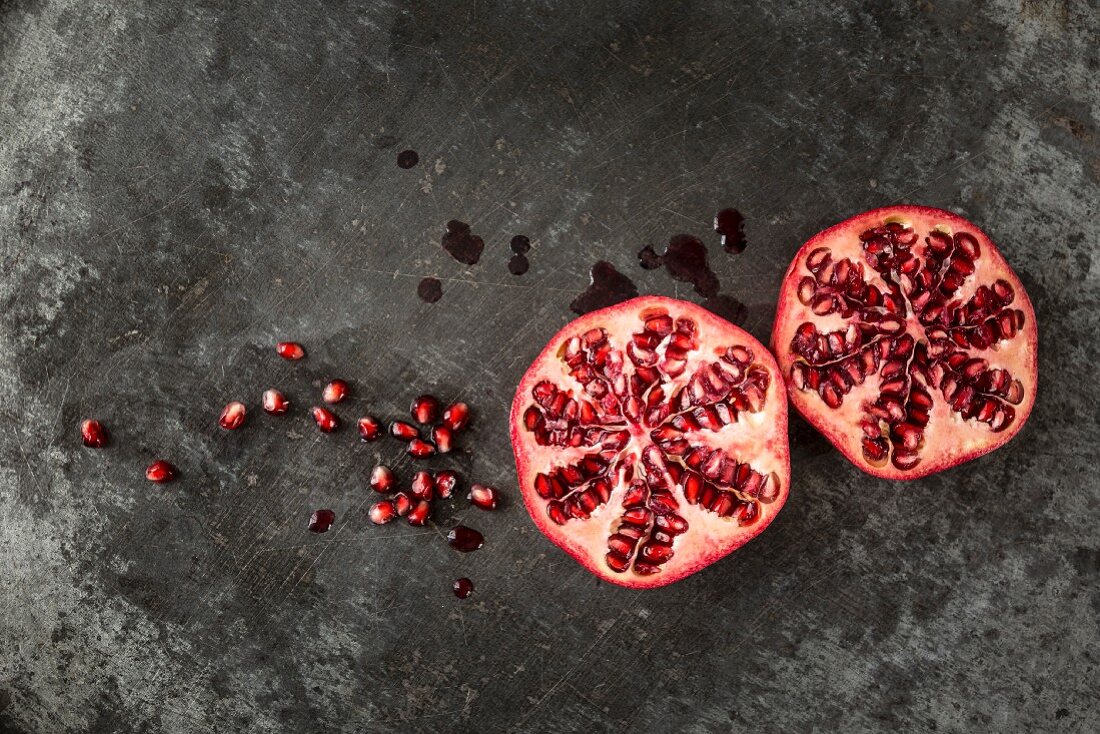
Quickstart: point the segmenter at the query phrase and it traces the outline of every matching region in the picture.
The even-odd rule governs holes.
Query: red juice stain
[[[431,277],[425,277],[420,281],[417,291],[419,297],[426,302],[430,303],[434,303],[440,300],[442,293],[441,283],[437,278]]]
[[[483,546],[484,538],[482,534],[478,531],[463,525],[457,525],[448,533],[447,540],[451,547],[462,552],[470,552],[478,550]]]
[[[671,239],[661,259],[669,275],[676,280],[692,283],[696,292],[702,296],[709,297],[716,295],[720,287],[719,279],[709,267],[707,248],[698,238],[687,234],[678,234]]]
[[[417,165],[419,161],[419,157],[417,152],[413,150],[404,150],[398,154],[397,159],[398,166],[403,169],[409,169]]]
[[[524,235],[516,235],[510,240],[510,245],[512,252],[518,255],[525,255],[530,249],[530,239]]]
[[[333,510],[329,509],[318,509],[311,515],[308,526],[308,530],[314,533],[322,533],[327,532],[335,521],[335,514]]]
[[[735,254],[743,252],[746,246],[744,231],[744,217],[736,210],[729,207],[718,212],[714,219],[714,231],[720,235],[720,243],[728,253]]]
[[[483,238],[472,234],[469,224],[456,220],[450,220],[446,226],[446,232],[442,239],[442,247],[456,260],[467,265],[474,265],[479,261],[484,245]]]
[[[591,282],[588,288],[571,302],[570,307],[574,313],[583,314],[613,305],[637,296],[638,291],[634,283],[626,276],[621,273],[608,261],[599,261],[592,266],[590,273]]]
[[[467,599],[474,590],[474,583],[468,578],[458,578],[453,585],[453,589],[455,596],[461,599]]]
[[[514,254],[510,259],[508,265],[509,272],[514,275],[523,275],[529,270],[529,262],[527,257],[522,254]]]

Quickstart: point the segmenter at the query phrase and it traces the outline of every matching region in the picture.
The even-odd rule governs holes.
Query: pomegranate
[[[439,453],[444,454],[451,452],[453,449],[453,440],[454,434],[452,430],[445,425],[439,425],[431,428],[431,438]]]
[[[456,472],[449,470],[444,470],[437,472],[434,476],[434,486],[436,496],[441,499],[451,499],[458,480],[458,476]]]
[[[395,488],[396,479],[391,469],[384,465],[377,465],[372,471],[369,481],[371,488],[380,493],[387,493],[392,492]]]
[[[408,513],[406,519],[409,524],[415,526],[424,526],[430,516],[431,506],[428,500],[419,500],[414,503],[411,509]]]
[[[83,444],[88,447],[93,448],[102,448],[108,443],[108,435],[106,430],[98,420],[88,419],[81,422],[81,435]]]
[[[429,472],[421,470],[415,473],[411,485],[411,490],[412,496],[419,500],[423,500],[427,501],[432,499],[434,491],[434,480],[432,476]]]
[[[453,432],[458,432],[464,429],[470,420],[469,406],[463,402],[457,402],[447,407],[442,416],[442,423]]]
[[[404,441],[410,441],[419,437],[419,432],[417,428],[406,422],[396,420],[391,422],[390,427],[390,434],[394,437]]]
[[[330,433],[336,430],[339,426],[339,421],[335,414],[326,408],[318,406],[314,406],[311,410],[312,417],[321,431],[326,433]]]
[[[319,533],[324,533],[328,531],[335,521],[335,514],[333,510],[329,509],[318,509],[312,513],[307,527],[310,532]]]
[[[399,492],[394,495],[392,502],[397,515],[403,517],[409,513],[412,508],[412,498],[407,494],[403,492]]]
[[[598,577],[629,587],[657,587],[690,575],[736,549],[764,530],[782,508],[789,491],[790,476],[785,389],[777,367],[767,350],[749,334],[694,304],[648,295],[583,315],[556,334],[523,376],[511,409],[511,433],[522,497],[534,521],[543,533]]]
[[[438,399],[431,395],[424,394],[415,398],[410,407],[410,413],[416,422],[423,425],[434,423],[439,416],[440,406]]]
[[[407,445],[407,453],[415,458],[428,458],[436,453],[436,449],[434,445],[419,438],[415,438]]]
[[[349,387],[347,382],[341,379],[334,379],[327,384],[324,389],[322,395],[323,401],[329,404],[336,404],[341,402],[346,398],[349,391]]]
[[[1021,429],[1033,406],[1037,381],[1037,331],[1034,311],[1022,284],[989,237],[969,221],[949,212],[920,206],[898,206],[865,212],[816,235],[798,251],[783,281],[772,342],[795,408],[853,463],[873,476],[912,480],[976,458],[1003,445]]]
[[[164,483],[172,480],[177,476],[177,471],[176,467],[166,460],[155,460],[146,468],[146,478],[150,481],[157,483]]]
[[[219,424],[223,429],[230,430],[235,430],[244,424],[246,416],[246,408],[244,404],[238,401],[234,401],[227,404],[221,413],[219,419]]]
[[[362,441],[367,442],[376,440],[381,434],[381,426],[378,420],[370,416],[364,416],[358,420],[357,424],[359,433]]]
[[[267,389],[262,396],[262,406],[264,411],[272,415],[280,415],[284,414],[288,411],[290,404],[283,394],[277,390],[273,389]]]
[[[294,342],[279,342],[276,346],[276,350],[279,355],[285,359],[293,361],[299,360],[305,357],[305,352],[304,348],[300,343]]]
[[[393,502],[385,500],[380,502],[373,504],[369,510],[369,517],[372,523],[379,525],[386,524],[394,520],[397,516],[397,511]]]
[[[471,487],[468,498],[472,504],[484,510],[495,510],[498,504],[499,493],[495,488],[475,483]]]

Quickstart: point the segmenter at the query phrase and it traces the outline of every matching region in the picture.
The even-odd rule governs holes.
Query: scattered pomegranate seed
[[[477,484],[472,484],[468,498],[472,504],[484,510],[492,510],[496,509],[499,495],[498,491],[494,488],[488,486]]]
[[[369,481],[371,488],[380,493],[387,493],[393,491],[395,482],[395,477],[391,469],[384,465],[378,465],[373,470]]]
[[[414,476],[411,487],[413,496],[420,500],[431,500],[434,488],[434,482],[430,473],[426,471],[417,471]]]
[[[108,440],[108,435],[106,430],[99,421],[90,419],[82,421],[81,428],[81,434],[82,440],[85,446],[93,448],[101,448],[105,446]]]
[[[468,578],[458,578],[453,585],[453,589],[455,596],[461,599],[468,598],[474,589],[473,582]]]
[[[419,500],[413,507],[406,518],[409,524],[415,526],[422,526],[426,524],[429,517],[431,508],[430,503],[426,500]]]
[[[442,499],[451,499],[458,479],[456,472],[449,470],[443,470],[435,474],[434,479],[435,491],[437,496]]]
[[[358,430],[362,440],[367,442],[376,440],[381,434],[381,427],[379,422],[374,418],[370,416],[364,416],[358,420]]]
[[[151,481],[158,483],[162,483],[170,481],[175,478],[177,471],[175,467],[170,463],[164,460],[156,460],[147,467],[146,472],[146,478]]]
[[[456,432],[463,430],[469,422],[469,408],[467,404],[463,402],[456,402],[448,407],[443,413],[442,420],[444,425]]]
[[[444,454],[449,453],[453,448],[453,430],[444,425],[439,425],[432,428],[431,437],[439,453]]]
[[[322,533],[327,532],[335,521],[335,514],[333,510],[329,509],[318,509],[312,513],[308,526],[308,530],[315,533]]]
[[[408,514],[412,508],[413,502],[409,495],[403,492],[400,492],[394,495],[393,502],[397,515],[402,517]]]
[[[305,351],[303,346],[296,342],[279,342],[276,347],[277,353],[285,359],[294,361],[302,359],[305,355]]]
[[[312,415],[320,430],[326,433],[334,432],[339,427],[339,420],[331,411],[323,407],[316,406],[312,408]]]
[[[244,424],[246,415],[246,408],[244,404],[235,400],[226,405],[221,414],[219,419],[219,423],[222,428],[228,430],[235,430]]]
[[[390,522],[396,518],[396,510],[393,502],[387,500],[376,503],[372,506],[369,511],[370,520],[377,525],[382,525]]]
[[[483,545],[484,539],[481,533],[476,530],[462,525],[458,525],[449,532],[447,538],[448,543],[454,548],[462,552],[470,552],[480,549]]]
[[[416,458],[426,458],[436,454],[436,448],[432,444],[417,438],[409,442],[407,449],[407,453]]]
[[[339,379],[335,379],[328,383],[324,389],[323,394],[323,401],[329,404],[336,404],[344,400],[348,395],[349,387],[346,381]]]
[[[439,416],[440,404],[437,398],[431,395],[424,394],[415,398],[411,405],[410,412],[414,420],[422,425],[426,425],[435,422]]]
[[[263,393],[262,400],[262,406],[264,411],[272,415],[280,415],[284,414],[288,411],[290,404],[283,394],[277,390],[273,389],[268,389]]]
[[[390,432],[392,436],[401,440],[410,441],[419,437],[419,431],[412,425],[403,421],[393,421],[390,425]]]

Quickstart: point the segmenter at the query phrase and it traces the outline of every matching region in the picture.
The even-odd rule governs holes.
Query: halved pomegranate
[[[780,294],[772,342],[794,406],[852,462],[871,475],[895,479],[915,479],[968,461],[1003,445],[1022,428],[1034,404],[1037,381],[1037,331],[1034,311],[1023,286],[991,240],[972,223],[950,212],[920,206],[898,206],[868,211],[817,234],[800,249],[787,272]]]
[[[535,523],[545,535],[598,577],[628,587],[660,587],[692,574],[743,545],[766,528],[786,501],[790,481],[786,395],[776,363],[766,349],[746,332],[696,305],[649,295],[590,313],[572,322],[553,337],[522,378],[511,409],[511,434],[522,496]]]

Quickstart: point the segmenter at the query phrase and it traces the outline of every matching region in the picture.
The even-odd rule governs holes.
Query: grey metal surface
[[[1098,242],[1100,238],[1100,22],[1094,2],[628,3],[178,3],[18,0],[0,5],[0,724],[2,732],[403,731],[1095,731],[1099,729],[1100,483],[1097,479]],[[863,476],[800,420],[793,424],[794,486],[789,503],[769,531],[741,551],[673,587],[641,593],[599,583],[534,530],[517,496],[505,417],[515,383],[546,338],[564,323],[595,259],[609,258],[645,292],[690,297],[689,287],[637,266],[635,251],[682,231],[706,236],[724,291],[750,304],[747,328],[766,338],[780,276],[798,245],[819,229],[863,209],[903,200],[953,208],[986,227],[1022,277],[1039,312],[1041,393],[1027,429],[1003,451],[905,487]],[[340,415],[398,415],[421,388],[473,403],[477,420],[454,467],[507,490],[508,506],[493,515],[455,505],[440,527],[463,517],[487,534],[485,550],[459,557],[435,529],[375,528],[366,520],[365,474],[377,455],[397,458],[395,444],[358,445],[351,432],[321,436],[302,413],[276,421],[258,413],[259,391],[277,384],[302,410],[331,375],[352,380],[356,398]],[[449,218],[468,220],[487,243],[480,265],[462,267],[437,246]],[[708,234],[710,217],[724,205],[746,214],[748,251],[727,257]],[[80,447],[76,427],[83,417],[98,416],[113,430],[113,447],[97,453]],[[248,401],[253,420],[235,435],[216,428],[217,411],[232,397]],[[150,486],[141,470],[154,455],[173,459],[184,473],[172,486]],[[534,240],[528,275],[508,274],[508,238],[522,232]],[[310,358],[292,367],[273,357],[271,343],[287,336],[305,341]],[[303,526],[314,507],[336,509],[335,529],[314,537]],[[420,276],[442,278],[444,298],[430,306],[415,296]],[[449,584],[463,574],[478,584],[470,600],[454,599]],[[404,147],[421,153],[416,169],[395,166]]]

